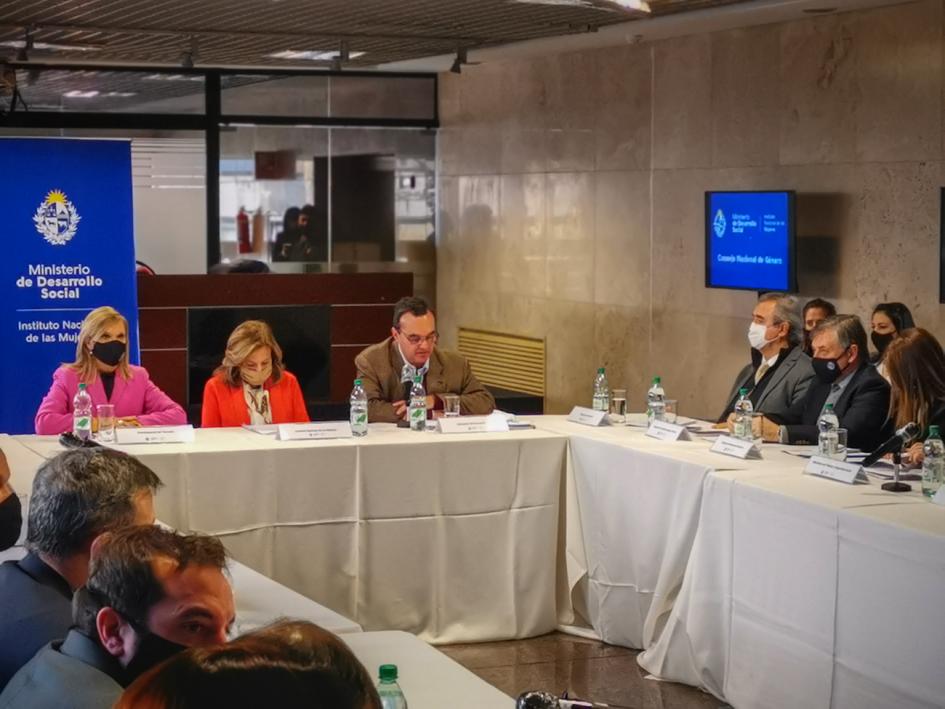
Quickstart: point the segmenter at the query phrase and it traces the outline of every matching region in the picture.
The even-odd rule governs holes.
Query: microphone
[[[867,456],[862,463],[862,467],[867,468],[873,465],[887,453],[899,451],[920,435],[920,430],[917,424],[913,422],[910,422],[905,425],[896,431],[894,435]]]

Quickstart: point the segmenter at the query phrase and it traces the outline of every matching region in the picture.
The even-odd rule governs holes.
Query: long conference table
[[[549,415],[528,419],[536,429],[486,434],[444,435],[373,425],[367,438],[284,443],[243,429],[198,430],[195,443],[125,446],[156,471],[167,487],[158,496],[158,516],[177,528],[219,535],[236,559],[371,630],[407,630],[431,642],[462,642],[532,636],[560,628],[589,628],[604,641],[642,649],[638,662],[654,676],[699,686],[738,707],[945,707],[945,510],[913,494],[886,493],[877,484],[847,485],[802,474],[805,462],[777,445],[764,445],[762,460],[740,460],[709,452],[709,440],[659,442],[633,426],[592,428]],[[53,437],[20,436],[17,442],[45,457],[59,449]]]

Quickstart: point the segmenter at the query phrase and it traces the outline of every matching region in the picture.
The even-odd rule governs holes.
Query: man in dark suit
[[[75,592],[74,626],[62,640],[49,643],[13,676],[0,696],[0,709],[48,709],[55,706],[76,709],[100,709],[113,706],[125,688],[143,673],[188,647],[224,644],[235,615],[233,593],[224,573],[227,555],[219,539],[206,536],[187,536],[153,525],[126,528],[99,536],[93,547],[87,584]]]
[[[133,457],[104,448],[68,450],[45,463],[37,470],[31,493],[26,545],[31,552],[19,561],[9,561],[0,565],[0,690],[4,687],[12,675],[44,645],[52,640],[64,637],[72,622],[72,592],[86,582],[90,550],[94,537],[105,531],[133,524],[150,524],[154,522],[153,493],[161,483],[153,472]]]
[[[841,428],[848,429],[848,447],[869,451],[876,448],[892,434],[892,426],[888,419],[890,388],[885,379],[868,363],[867,335],[859,318],[853,315],[838,315],[826,319],[813,330],[811,338],[814,356],[812,362],[817,379],[794,411],[789,413],[788,419],[797,423],[781,423],[776,417],[766,416],[762,423],[762,435],[766,440],[794,444],[817,444],[819,431],[817,424],[825,405],[832,404]]]
[[[752,312],[752,321],[748,333],[748,340],[752,350],[752,363],[745,366],[737,376],[726,406],[719,419],[720,424],[731,425],[734,407],[741,388],[747,389],[754,411],[786,419],[806,393],[814,377],[810,358],[803,350],[803,325],[797,299],[792,296],[778,293],[769,293],[760,297]]]

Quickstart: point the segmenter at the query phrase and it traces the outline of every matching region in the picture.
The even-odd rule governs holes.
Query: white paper
[[[509,421],[503,415],[490,415],[488,416],[476,416],[442,417],[437,420],[438,428],[441,433],[473,433],[496,432],[509,432]]]
[[[186,443],[193,442],[195,436],[193,426],[189,424],[177,426],[120,427],[116,428],[116,443],[122,445],[168,443]]]
[[[325,422],[297,424],[279,424],[277,438],[282,441],[299,440],[312,440],[346,438],[352,436],[350,422]]]
[[[654,421],[647,430],[645,435],[659,440],[668,441],[688,441],[690,438],[685,426],[662,421]]]
[[[726,435],[722,435],[717,438],[710,450],[713,452],[742,459],[757,458],[762,458],[760,450],[756,447],[753,441],[747,441],[739,439]]]
[[[242,428],[261,435],[276,435],[278,432],[278,424],[259,424],[255,425],[249,424],[243,424]]]
[[[596,410],[585,407],[575,406],[572,410],[568,417],[568,421],[584,425],[593,426],[603,426],[609,424],[608,416],[608,412]]]
[[[805,470],[806,474],[822,477],[848,484],[853,484],[858,481],[868,482],[868,480],[859,463],[842,461],[820,456],[813,456],[806,465]]]

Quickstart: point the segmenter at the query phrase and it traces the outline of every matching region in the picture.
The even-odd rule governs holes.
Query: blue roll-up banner
[[[34,416],[59,364],[75,360],[77,338],[83,318],[94,308],[110,304],[129,320],[129,356],[132,363],[138,363],[137,330],[137,302],[133,226],[131,157],[129,141],[62,139],[0,139],[0,236],[3,246],[0,274],[3,301],[0,319],[3,335],[3,365],[0,369],[0,433],[32,433]]]

